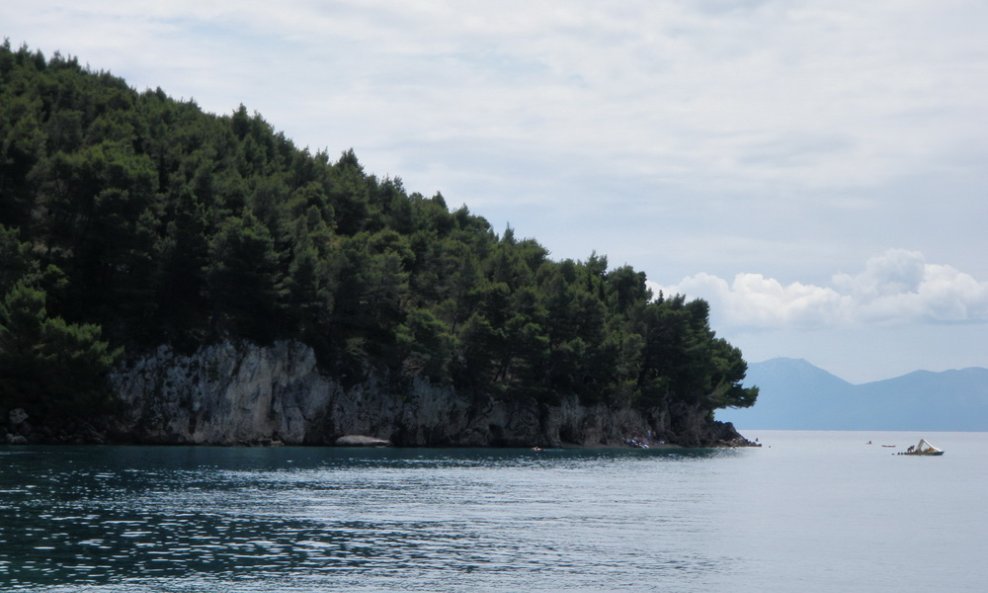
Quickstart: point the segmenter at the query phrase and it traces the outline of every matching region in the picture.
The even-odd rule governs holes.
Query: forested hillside
[[[677,403],[700,409],[752,405],[758,390],[741,386],[747,368],[739,350],[713,334],[705,302],[650,294],[643,273],[626,266],[609,269],[606,257],[590,253],[585,261],[553,261],[539,242],[517,238],[509,227],[500,233],[464,206],[451,210],[442,196],[409,193],[398,178],[379,178],[365,171],[351,150],[337,158],[300,148],[243,105],[225,117],[205,113],[193,102],[172,100],[160,89],[137,92],[116,76],[83,68],[76,61],[5,44],[0,52],[0,412],[20,407],[41,419],[114,408],[105,379],[110,368],[163,343],[183,352],[228,339],[263,344],[292,339],[313,347],[323,372],[343,382],[359,382],[369,374],[387,377],[396,391],[413,378],[455,388],[462,398],[531,399],[548,404],[575,393],[582,402],[667,410]]]

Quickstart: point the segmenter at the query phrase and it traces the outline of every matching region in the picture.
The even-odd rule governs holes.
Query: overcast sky
[[[612,267],[626,263],[646,272],[655,288],[710,300],[714,330],[741,348],[750,362],[778,356],[802,357],[855,383],[914,371],[988,365],[988,3],[981,0],[857,0],[383,1],[170,1],[6,0],[0,4],[0,36],[50,55],[56,51],[124,78],[138,90],[160,87],[174,98],[194,99],[204,110],[227,115],[242,103],[302,147],[338,154],[352,146],[368,173],[402,178],[406,189],[428,195],[441,192],[452,207],[465,204],[501,232],[510,223],[518,236],[535,238],[559,258],[585,259],[593,251],[607,255]]]

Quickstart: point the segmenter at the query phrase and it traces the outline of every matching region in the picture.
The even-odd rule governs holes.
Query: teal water
[[[0,447],[0,591],[109,592],[537,591],[800,592],[866,591],[873,592],[983,591],[988,578],[984,552],[988,536],[987,474],[988,434],[756,432],[765,446],[759,449],[683,451],[347,450],[326,448]],[[901,458],[880,444],[895,443],[900,451],[923,435],[948,452],[942,458]]]

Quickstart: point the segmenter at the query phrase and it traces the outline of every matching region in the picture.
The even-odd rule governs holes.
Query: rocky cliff
[[[298,342],[279,342],[265,348],[253,344],[227,342],[201,348],[187,356],[163,346],[119,369],[112,375],[112,384],[121,401],[123,413],[113,423],[111,440],[171,444],[332,444],[345,435],[363,435],[383,439],[400,446],[604,446],[625,444],[632,439],[688,445],[745,444],[732,426],[709,421],[705,413],[693,410],[654,411],[648,414],[632,409],[581,405],[575,397],[564,398],[559,406],[545,406],[532,401],[502,402],[468,397],[418,380],[397,393],[384,380],[375,377],[347,389],[319,371],[313,350]]]

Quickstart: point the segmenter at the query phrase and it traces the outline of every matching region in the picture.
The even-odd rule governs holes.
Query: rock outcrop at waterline
[[[189,356],[163,346],[117,370],[110,378],[123,410],[113,419],[59,427],[34,427],[21,413],[12,414],[7,424],[7,442],[117,442],[233,445],[238,444],[335,445],[351,435],[364,435],[399,446],[541,446],[622,446],[632,439],[693,446],[750,444],[729,424],[710,421],[702,411],[683,409],[645,414],[635,409],[580,405],[576,397],[564,397],[559,405],[549,406],[529,400],[506,402],[465,397],[448,387],[439,387],[417,380],[398,393],[378,376],[347,388],[319,371],[313,350],[302,343],[286,341],[263,347],[248,343],[226,342],[204,347]]]
[[[675,410],[649,416],[633,409],[581,405],[574,397],[564,398],[558,406],[545,406],[533,401],[501,402],[464,397],[448,387],[438,387],[416,379],[403,392],[396,392],[378,377],[347,388],[320,372],[312,349],[298,342],[279,342],[269,347],[227,342],[201,348],[192,355],[182,355],[164,346],[117,371],[111,379],[125,411],[117,423],[117,438],[138,442],[178,444],[334,444],[345,435],[369,435],[400,446],[603,446],[624,444],[629,437],[649,435],[653,440],[685,445],[739,445],[748,443],[728,424],[712,422],[701,411]]]

